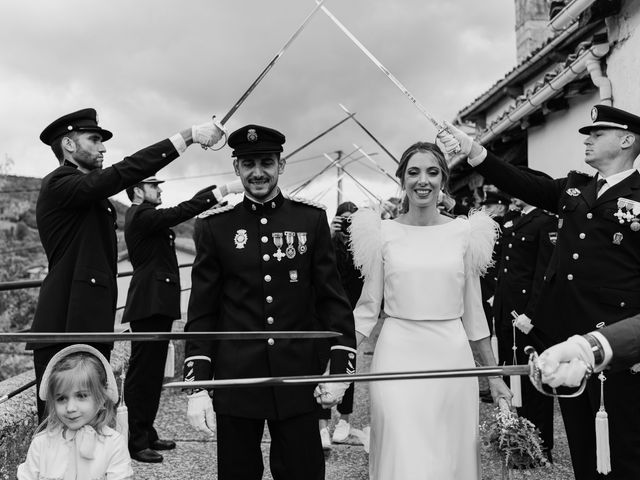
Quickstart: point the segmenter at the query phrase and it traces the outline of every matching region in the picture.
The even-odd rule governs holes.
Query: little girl
[[[76,344],[63,349],[54,356],[45,369],[39,391],[40,399],[46,401],[47,417],[39,427],[31,443],[25,462],[18,467],[18,480],[50,479],[55,480],[92,480],[105,479],[110,480],[133,479],[133,472],[125,438],[115,430],[116,410],[118,395],[115,378],[107,360],[99,351],[88,345]]]

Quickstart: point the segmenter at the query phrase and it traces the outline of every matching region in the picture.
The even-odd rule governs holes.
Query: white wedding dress
[[[357,331],[368,337],[377,321],[382,300],[387,315],[378,338],[371,367],[372,372],[416,371],[474,367],[474,360],[468,341],[490,336],[481,303],[479,275],[490,263],[496,225],[485,213],[476,213],[469,220],[461,218],[436,226],[409,226],[390,220],[380,222],[375,213],[360,211],[352,217],[352,246],[355,261],[365,274],[365,284],[354,314]],[[476,480],[480,477],[478,418],[478,383],[476,378],[441,379],[370,382],[371,419],[370,480]]]

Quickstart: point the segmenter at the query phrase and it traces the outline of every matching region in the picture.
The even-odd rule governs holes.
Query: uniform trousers
[[[323,480],[325,475],[324,453],[322,449],[318,426],[317,412],[313,412],[281,420],[266,420],[271,438],[271,445],[269,459],[271,472],[274,480]],[[264,469],[261,446],[265,419],[243,418],[220,414],[216,414],[218,470],[218,480],[261,480]]]
[[[40,400],[39,393],[41,381],[46,367],[54,355],[71,344],[56,344],[49,346],[33,350],[33,357],[36,380],[36,393],[38,420],[40,424],[45,418],[47,414],[46,409],[46,404],[44,401]],[[112,343],[108,344],[101,343],[99,344],[89,344],[104,355],[107,360],[109,360],[112,346]]]
[[[158,440],[158,434],[154,427],[160,399],[168,346],[169,341],[154,341],[152,342],[132,342],[130,361],[124,385],[124,397],[128,410],[129,436],[129,451],[133,453],[150,448],[150,444]],[[157,315],[151,317],[130,322],[130,327],[133,332],[171,332],[173,319],[163,315]]]
[[[591,377],[583,394],[575,398],[559,398],[560,405],[568,440],[574,472],[575,480],[593,480],[597,479],[616,480],[629,480],[640,479],[640,405],[640,375],[626,371],[605,374],[606,378],[604,385],[604,406],[608,413],[609,427],[609,437],[611,456],[611,472],[606,476],[597,474],[596,465],[595,417],[600,405],[600,382],[597,374]]]

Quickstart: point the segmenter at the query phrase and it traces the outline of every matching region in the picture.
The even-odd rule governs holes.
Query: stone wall
[[[32,437],[37,425],[37,418],[35,386],[0,404],[0,480],[15,479],[18,465],[24,461]],[[34,371],[29,371],[22,374],[0,382],[0,396],[5,395],[34,379]]]

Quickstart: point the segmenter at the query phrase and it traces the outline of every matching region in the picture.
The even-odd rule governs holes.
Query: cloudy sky
[[[108,143],[105,166],[184,127],[225,115],[313,9],[314,0],[150,0],[90,2],[79,0],[23,0],[19,2],[0,2],[0,106],[0,163],[13,160],[12,174],[41,177],[57,166],[52,152],[37,139],[40,132],[51,120],[71,111],[90,106],[98,109],[101,125],[115,133]],[[406,87],[436,118],[450,119],[515,65],[514,0],[325,0],[325,5]],[[415,140],[432,140],[436,130],[389,80],[320,10],[227,124],[230,132],[250,122],[274,127],[286,134],[285,155],[345,117],[338,104],[344,104],[396,157]],[[287,190],[310,178],[329,163],[323,154],[336,157],[335,151],[351,154],[356,143],[384,170],[394,173],[394,163],[352,120],[290,158],[280,185]],[[234,180],[229,147],[210,153],[195,146],[158,174],[166,179],[164,201],[167,206],[188,198],[200,187]],[[366,158],[348,164],[345,169],[381,198],[393,195],[398,188]],[[332,169],[309,185],[302,193],[335,208],[337,170]],[[368,197],[347,175],[343,181],[345,197],[363,205]]]

